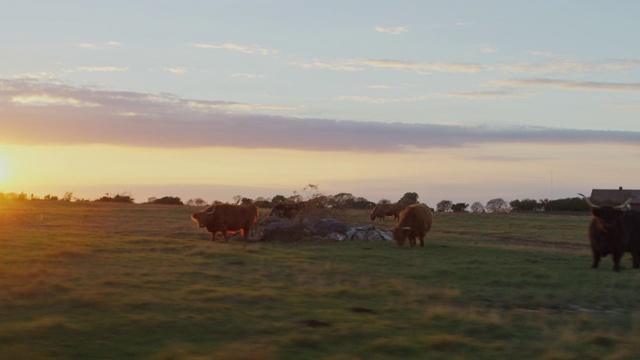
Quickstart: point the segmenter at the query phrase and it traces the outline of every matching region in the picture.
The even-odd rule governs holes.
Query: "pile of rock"
[[[315,221],[308,219],[302,219],[290,220],[273,217],[266,217],[260,221],[258,233],[257,237],[259,241],[278,241],[323,240],[340,241],[349,240],[372,241],[393,241],[391,232],[376,229],[372,224],[361,226],[353,227],[333,218],[326,218]]]

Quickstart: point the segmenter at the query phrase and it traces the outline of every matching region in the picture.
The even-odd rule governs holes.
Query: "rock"
[[[275,221],[267,223],[260,241],[298,241],[307,237],[308,233],[300,221]]]
[[[349,231],[350,227],[346,224],[332,218],[324,218],[326,219],[321,219],[311,226],[311,230],[314,235],[327,236],[333,233],[336,233],[344,235]]]

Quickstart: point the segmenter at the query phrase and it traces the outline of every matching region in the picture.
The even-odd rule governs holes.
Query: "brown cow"
[[[394,204],[379,204],[374,207],[369,217],[373,222],[377,218],[384,220],[386,216],[394,216],[394,220],[399,220],[401,211],[402,212],[403,208],[401,203],[396,203]]]
[[[613,271],[620,271],[620,260],[623,254],[627,251],[631,253],[633,268],[640,268],[640,212],[633,210],[624,210],[632,199],[628,199],[625,203],[616,206],[598,205],[594,205],[589,198],[582,194],[578,194],[583,197],[591,209],[592,220],[590,224],[588,232],[593,256],[592,268],[598,268],[601,257],[611,254],[614,262]]]
[[[415,204],[407,207],[401,214],[399,224],[392,231],[394,240],[395,240],[398,246],[403,246],[406,239],[408,238],[411,247],[416,246],[416,238],[420,238],[420,245],[424,248],[424,238],[426,234],[430,229],[433,223],[431,211],[426,206],[419,204]]]
[[[241,205],[219,204],[210,206],[205,209],[191,215],[191,219],[197,223],[200,228],[206,228],[212,235],[211,241],[215,241],[216,233],[221,232],[224,240],[227,241],[227,233],[242,231],[244,241],[248,238],[250,231],[257,226],[258,212],[257,206],[253,205]]]

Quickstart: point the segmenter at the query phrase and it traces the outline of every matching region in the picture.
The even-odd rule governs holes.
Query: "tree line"
[[[585,212],[589,210],[589,206],[582,198],[574,197],[554,200],[544,199],[536,200],[527,198],[514,200],[508,203],[501,198],[489,200],[486,204],[475,202],[471,204],[460,202],[456,203],[449,200],[441,200],[432,211],[443,212],[506,213],[514,211],[548,212],[563,211]],[[271,208],[280,203],[295,203],[305,201],[318,207],[328,207],[340,209],[372,209],[376,203],[349,193],[340,193],[333,195],[327,195],[320,193],[317,185],[309,184],[304,188],[302,194],[294,190],[293,195],[287,196],[279,194],[271,198],[259,197],[253,199],[239,195],[233,196],[234,204],[254,204],[261,208]],[[49,194],[41,198],[33,194],[29,195],[23,192],[19,193],[0,193],[0,200],[36,201],[90,202],[113,203],[134,203],[135,199],[131,193],[124,193],[113,195],[108,193],[98,199],[90,200],[74,197],[73,192],[67,192],[61,197]],[[153,197],[143,204],[206,206],[210,204],[202,198],[192,198],[184,203],[180,197],[168,196],[158,198]],[[418,203],[419,195],[415,192],[408,192],[396,201],[406,206]],[[376,204],[388,204],[393,202],[387,199],[382,199]],[[223,202],[215,200],[211,204],[218,204]]]

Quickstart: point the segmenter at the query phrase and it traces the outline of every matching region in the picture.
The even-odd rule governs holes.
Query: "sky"
[[[139,202],[162,196],[230,201],[237,195],[251,198],[301,194],[308,184],[317,185],[321,194],[349,193],[372,201],[400,199],[406,192],[417,192],[419,200],[433,207],[440,201],[485,203],[492,199],[560,199],[594,189],[640,188],[640,62],[638,1],[589,1],[433,0],[411,1],[344,0],[130,1],[0,1],[0,192],[60,196],[69,191],[79,198],[95,199],[107,194],[129,193]]]

